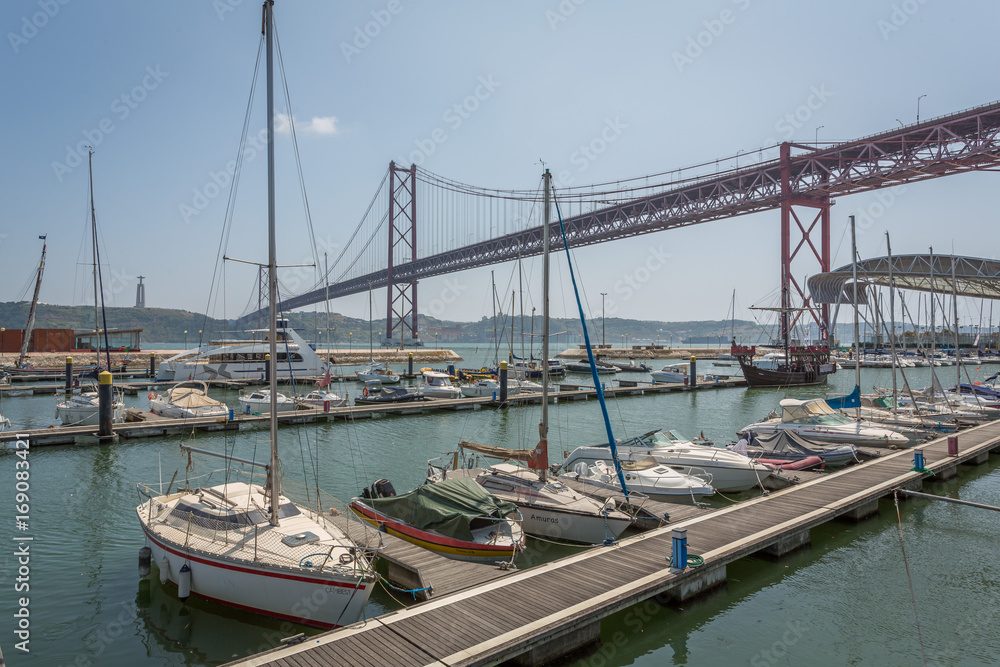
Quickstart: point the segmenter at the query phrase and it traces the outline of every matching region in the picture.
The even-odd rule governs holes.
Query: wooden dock
[[[1000,422],[991,423],[958,434],[958,456],[947,456],[947,437],[883,456],[756,499],[701,514],[619,542],[617,546],[597,548],[331,632],[229,664],[246,666],[303,667],[321,665],[484,665],[515,659],[521,664],[539,665],[598,639],[602,618],[647,599],[682,601],[725,582],[727,563],[760,551],[778,557],[809,543],[810,529],[839,517],[858,520],[878,512],[879,500],[901,487],[916,489],[928,478],[946,479],[957,474],[958,464],[985,464],[991,451],[1000,450]],[[690,553],[704,557],[704,566],[673,571],[669,567],[672,530],[685,529]],[[913,449],[924,452],[925,470],[913,471]]]
[[[450,411],[530,405],[541,403],[540,393],[525,392],[508,398],[505,405],[488,397],[449,399],[436,399],[379,405],[346,406],[325,411],[321,408],[296,410],[278,413],[279,424],[288,425],[375,418],[391,415],[402,416],[427,413],[438,410]],[[193,431],[215,431],[262,427],[269,421],[267,414],[235,414],[231,420],[216,418],[170,419],[142,412],[143,420],[113,425],[114,435],[130,439],[189,433]],[[0,444],[26,436],[30,438],[33,446],[96,443],[97,426],[54,427],[30,430],[17,430],[16,426],[0,434]],[[607,387],[604,391],[606,396],[637,396],[677,391],[706,390],[742,386],[736,382],[702,383],[694,388],[678,384],[664,384],[618,387]],[[596,389],[582,385],[563,385],[564,390],[550,393],[550,401],[583,400],[596,396]]]

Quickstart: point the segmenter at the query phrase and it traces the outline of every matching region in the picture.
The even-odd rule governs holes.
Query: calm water
[[[193,599],[182,605],[167,586],[137,578],[137,553],[143,542],[134,512],[138,499],[134,484],[185,475],[179,442],[219,451],[233,436],[198,434],[190,437],[135,440],[102,447],[87,445],[41,448],[30,451],[30,528],[20,535],[32,535],[30,585],[31,657],[13,649],[16,561],[10,548],[0,559],[0,644],[10,665],[213,665],[262,650],[303,629]],[[728,585],[718,593],[678,609],[643,604],[605,621],[601,650],[574,658],[581,665],[743,664],[758,665],[920,664],[921,654],[893,504],[883,501],[881,518],[856,525],[833,523],[813,531],[812,547],[778,563],[750,557],[730,566]],[[924,501],[907,501],[902,508],[903,529],[928,661],[937,664],[995,664],[1000,639],[994,631],[998,572],[994,551],[997,517],[994,513]],[[499,412],[482,410],[281,429],[280,446],[286,478],[303,478],[303,457],[318,456],[321,488],[344,500],[377,477],[389,477],[399,490],[411,488],[423,480],[426,461],[452,448],[462,438],[507,445],[534,443],[538,406]],[[664,427],[728,442],[736,429],[767,414],[785,394],[774,390],[730,390],[624,398],[608,401],[617,435]],[[596,400],[553,406],[550,452],[554,461],[562,450],[602,440],[603,428]],[[1000,506],[1000,471],[992,464],[965,471],[957,481],[929,486],[935,492]],[[4,398],[0,409],[18,428],[41,428],[55,424],[52,396]],[[14,527],[14,455],[1,452],[0,497],[10,503],[2,534],[10,545]],[[266,432],[244,432],[235,437],[236,456],[266,456]],[[366,613],[371,617],[398,606],[384,591],[374,593]],[[889,372],[864,370],[862,387],[890,385]],[[574,552],[529,546],[527,563]],[[841,371],[824,391],[841,392],[853,385],[853,372]],[[913,369],[907,374],[914,387],[928,384],[928,369]],[[463,349],[468,365],[480,365],[492,351],[481,345],[478,357]],[[820,396],[825,389],[800,389],[790,395]],[[143,395],[125,398],[128,405],[147,406]],[[234,406],[236,394],[218,394]],[[944,369],[941,378],[954,378],[954,369]]]

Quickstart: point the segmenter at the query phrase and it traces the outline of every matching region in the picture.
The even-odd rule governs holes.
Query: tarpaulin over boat
[[[856,385],[851,393],[844,396],[827,398],[826,402],[828,406],[834,409],[857,408],[861,407],[860,394],[860,388]]]
[[[431,530],[452,538],[472,541],[473,537],[470,525],[476,519],[484,518],[499,521],[517,509],[516,505],[492,496],[471,478],[455,478],[421,486],[411,492],[393,497],[368,499],[362,501],[382,513],[422,530]]]
[[[779,458],[796,458],[812,456],[822,456],[832,449],[837,449],[837,446],[826,446],[818,444],[791,431],[785,430],[778,430],[772,434],[766,435],[754,435],[750,444],[752,448],[762,451],[765,458],[773,456]]]

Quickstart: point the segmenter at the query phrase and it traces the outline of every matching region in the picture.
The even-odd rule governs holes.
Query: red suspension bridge
[[[830,210],[835,197],[972,171],[996,170],[1000,160],[1000,101],[854,140],[825,146],[783,143],[776,147],[778,157],[713,173],[684,177],[698,166],[627,180],[558,191],[570,246],[577,247],[769,210],[780,210],[782,306],[810,302],[804,287],[793,276],[792,261],[812,264],[810,274],[830,271]],[[541,191],[487,189],[459,183],[413,166],[406,168],[392,163],[359,225],[323,280],[306,292],[282,300],[284,309],[292,309],[377,288],[387,287],[386,339],[417,338],[417,282],[421,279],[541,254],[544,229],[539,225],[531,226],[532,214],[541,203]],[[553,248],[561,248],[558,221],[549,228]],[[830,324],[827,304],[812,316],[822,325]]]

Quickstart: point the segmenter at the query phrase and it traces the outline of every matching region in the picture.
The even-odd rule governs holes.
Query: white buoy
[[[139,576],[144,578],[149,575],[151,567],[151,550],[148,546],[144,546],[139,551],[139,561],[138,566],[139,572]]]
[[[161,561],[157,563],[159,570],[160,576],[159,576],[161,584],[166,584],[169,579],[169,561],[165,553]]]
[[[179,574],[177,583],[178,587],[178,596],[181,601],[185,601],[190,596],[191,580],[191,571],[188,565],[185,563],[182,567]]]

